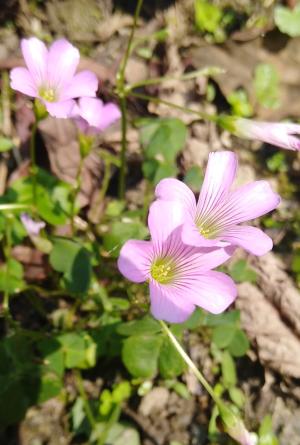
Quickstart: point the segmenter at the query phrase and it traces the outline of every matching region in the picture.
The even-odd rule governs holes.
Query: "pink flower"
[[[45,222],[41,221],[38,221],[40,222],[34,220],[26,213],[22,213],[20,218],[29,236],[38,236],[40,232],[40,230],[44,228],[46,226]]]
[[[80,56],[79,51],[65,39],[61,39],[54,42],[48,50],[44,43],[35,37],[21,40],[21,48],[27,68],[19,67],[12,70],[10,74],[12,88],[29,96],[40,99],[45,106],[48,112],[53,116],[60,118],[65,118],[69,116],[75,104],[74,98],[85,96],[95,97],[98,86],[98,80],[94,73],[86,70],[75,74],[79,62]]]
[[[155,318],[175,323],[183,322],[188,318],[197,305],[213,313],[219,313],[223,311],[235,300],[237,293],[235,285],[231,278],[223,273],[210,270],[224,263],[232,254],[234,249],[230,247],[216,249],[192,247],[183,244],[181,240],[181,225],[183,208],[180,203],[156,201],[151,205],[148,219],[148,223],[152,241],[128,240],[121,250],[118,262],[119,271],[128,279],[137,283],[148,281],[150,288],[151,312]]]
[[[193,193],[185,184],[176,179],[170,178],[161,180],[156,188],[155,195],[161,200],[168,200],[180,202],[184,208],[184,215],[182,231],[182,241],[187,245],[201,247],[224,246],[224,242],[239,246],[256,255],[262,255],[272,249],[272,240],[261,230],[251,226],[239,224],[258,217],[276,208],[280,201],[280,197],[272,191],[267,181],[256,181],[232,191],[230,189],[235,178],[238,164],[237,157],[233,152],[224,151],[222,152],[210,153],[203,185],[197,203]]]
[[[81,132],[87,135],[91,135],[96,134],[104,130],[118,120],[121,116],[120,110],[114,103],[110,103],[104,104],[101,100],[96,98],[83,97],[79,99],[78,103],[73,110],[72,115],[73,118]]]
[[[237,136],[248,139],[256,139],[274,146],[290,150],[299,151],[300,149],[300,141],[299,137],[300,133],[300,125],[298,124],[281,122],[281,123],[262,122],[241,118],[230,116],[221,116],[219,119],[219,124]]]

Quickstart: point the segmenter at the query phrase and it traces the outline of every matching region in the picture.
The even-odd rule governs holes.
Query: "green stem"
[[[0,204],[0,211],[7,211],[12,212],[10,211],[31,210],[32,208],[32,206],[25,204]]]
[[[167,334],[175,348],[193,373],[209,394],[218,406],[222,403],[218,396],[215,394],[213,389],[207,381],[203,375],[198,369],[191,359],[184,350],[164,321],[160,320],[160,323],[165,333]]]
[[[129,38],[125,54],[123,59],[121,63],[119,71],[117,75],[117,93],[119,97],[121,112],[122,137],[121,156],[121,162],[119,182],[119,198],[123,200],[125,193],[126,162],[126,155],[127,143],[126,139],[127,125],[126,93],[125,82],[125,72],[129,56],[131,52],[133,39],[138,19],[143,2],[143,0],[137,0],[132,29]]]
[[[88,398],[85,391],[81,374],[79,370],[73,370],[75,377],[76,386],[81,397],[83,401],[84,407],[86,414],[88,420],[92,429],[95,429],[97,423],[94,416],[89,403]]]
[[[127,114],[126,105],[127,101],[125,96],[124,96],[120,98],[121,118],[122,141],[121,146],[121,162],[119,182],[119,199],[124,199],[125,193],[125,189],[126,167],[126,160],[127,142],[126,138],[127,132]]]
[[[37,118],[33,124],[30,141],[30,149],[31,167],[32,183],[32,187],[33,203],[35,207],[37,203],[37,176],[36,155],[35,144],[37,128],[38,124]]]
[[[198,116],[201,120],[207,120],[213,122],[217,122],[217,116],[195,110],[175,104],[171,102],[164,100],[160,98],[150,96],[143,94],[133,92],[129,92],[130,96],[134,97],[153,102],[154,103],[160,103],[171,107],[185,112],[190,114],[194,114]]]
[[[10,295],[9,291],[10,277],[10,270],[11,250],[12,246],[11,231],[11,217],[10,215],[6,218],[5,231],[5,240],[6,238],[5,255],[6,264],[5,271],[5,288],[3,300],[3,312],[4,316],[8,321],[9,322],[11,321],[11,317],[9,305],[9,299]]]
[[[134,35],[137,24],[137,22],[143,2],[143,0],[138,0],[137,3],[134,16],[134,20],[132,28],[128,42],[126,50],[117,78],[120,82],[123,82],[123,87],[124,85],[125,75],[125,71],[129,56],[130,56],[132,45]]]
[[[71,203],[71,225],[72,235],[76,234],[75,233],[75,225],[76,201],[79,193],[81,189],[82,177],[82,172],[84,161],[84,157],[80,156],[80,160],[76,176],[76,182],[72,196]]]
[[[137,88],[148,86],[155,85],[166,82],[166,81],[179,80],[185,81],[193,79],[202,76],[209,76],[222,73],[225,71],[221,69],[216,67],[209,67],[194,71],[184,74],[176,76],[166,76],[156,77],[148,79],[143,80],[139,82],[126,86],[126,91],[131,91]]]

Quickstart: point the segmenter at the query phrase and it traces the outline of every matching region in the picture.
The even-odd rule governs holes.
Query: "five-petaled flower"
[[[239,224],[258,217],[276,208],[280,201],[280,196],[273,192],[267,181],[256,181],[240,187],[234,191],[230,190],[236,174],[238,164],[237,157],[233,152],[225,151],[210,153],[205,176],[197,203],[193,192],[181,181],[171,178],[164,179],[157,185],[155,193],[158,200],[180,202],[185,209],[182,224],[182,240],[186,245],[204,247],[223,246],[227,243],[242,247],[246,250],[256,255],[262,255],[272,249],[272,239],[261,230],[252,226]]]
[[[213,249],[205,247],[193,247],[183,244],[181,237],[181,225],[184,209],[181,203],[156,201],[151,205],[148,220],[148,224],[151,236],[151,241],[130,240],[125,243],[121,250],[118,262],[118,266],[121,273],[130,280],[137,283],[148,281],[150,288],[151,311],[154,317],[170,322],[179,323],[185,321],[194,310],[195,306],[199,306],[212,313],[221,313],[235,300],[237,293],[235,285],[231,278],[221,272],[211,270],[225,262],[232,255],[234,248],[228,247]]]
[[[44,43],[35,37],[21,40],[21,47],[26,66],[27,68],[21,67],[13,68],[10,74],[12,88],[34,98],[38,98],[45,106],[48,112],[53,116],[60,118],[65,118],[69,117],[75,104],[74,99],[84,96],[91,97],[95,97],[98,86],[98,81],[96,75],[90,71],[86,70],[75,74],[79,62],[80,56],[79,51],[65,39],[60,39],[54,42],[48,50]]]
[[[109,103],[105,104],[98,98],[83,97],[79,99],[78,104],[74,108],[72,112],[72,116],[77,125],[79,129],[83,134],[90,135],[94,135],[104,130],[118,120],[121,116],[118,106],[113,103]]]

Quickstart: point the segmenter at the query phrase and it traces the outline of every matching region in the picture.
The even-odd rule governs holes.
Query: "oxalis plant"
[[[209,427],[212,436],[222,431],[242,445],[277,443],[269,428],[269,419],[265,419],[258,435],[247,430],[242,419],[243,395],[237,386],[234,358],[245,354],[249,343],[239,326],[238,311],[223,312],[237,299],[236,285],[230,276],[216,269],[232,257],[239,247],[254,255],[263,255],[272,249],[272,238],[248,222],[277,208],[281,199],[264,179],[237,188],[233,186],[238,167],[237,155],[229,151],[210,153],[198,201],[191,189],[183,182],[164,174],[171,165],[167,154],[164,166],[149,154],[143,165],[146,178],[161,169],[156,179],[155,198],[148,211],[148,204],[139,212],[126,210],[124,201],[127,157],[128,98],[133,97],[164,104],[213,122],[240,137],[260,140],[289,150],[300,150],[298,124],[257,122],[228,115],[209,115],[142,93],[144,87],[161,83],[170,78],[160,77],[130,85],[126,83],[125,73],[128,60],[135,46],[134,38],[142,3],[138,0],[126,51],[117,73],[115,92],[119,103],[104,103],[97,97],[98,81],[94,73],[87,70],[77,72],[80,56],[78,50],[65,39],[57,40],[48,47],[36,37],[21,40],[21,46],[25,67],[14,68],[10,74],[10,88],[32,98],[35,119],[31,130],[29,175],[12,183],[1,199],[0,208],[2,212],[0,222],[5,261],[0,270],[0,287],[3,292],[2,314],[4,319],[6,336],[0,343],[0,368],[2,403],[0,410],[1,424],[5,427],[22,419],[28,407],[59,395],[71,406],[72,432],[88,438],[90,444],[121,443],[124,428],[130,436],[131,443],[138,443],[135,431],[119,422],[123,403],[135,392],[143,396],[152,386],[151,378],[159,372],[169,387],[188,398],[186,386],[176,378],[187,368],[196,376],[215,404]],[[97,135],[119,120],[121,121],[122,139],[120,158],[101,150],[105,171],[99,197],[103,201],[106,195],[112,166],[119,169],[119,200],[111,201],[99,226],[95,230],[79,217],[78,198],[82,183],[82,171],[86,158],[97,146]],[[80,157],[75,184],[61,182],[36,164],[36,135],[38,124],[49,115],[55,118],[71,118],[76,125]],[[183,330],[200,327],[211,334],[212,353],[222,369],[219,385],[212,387],[181,345]],[[36,249],[48,256],[55,278],[49,278],[49,289],[25,280],[23,266],[13,257],[13,250],[27,235]],[[120,355],[133,380],[116,382],[111,390],[102,388],[100,398],[90,398],[81,375],[82,370],[94,369],[96,374],[101,362],[112,360]],[[64,371],[70,369],[79,397],[70,399],[63,387]],[[142,142],[147,145],[151,136],[157,129],[157,123],[151,120],[142,128]],[[181,140],[185,131],[176,121],[167,119],[163,124]],[[28,318],[31,323],[18,317],[19,293],[29,308]],[[212,72],[209,68],[181,76],[182,82]],[[56,236],[57,226],[70,225],[69,237]],[[146,288],[141,282],[149,286],[150,310],[144,296]],[[64,297],[66,304],[61,306],[52,303],[58,297]],[[266,437],[266,430],[272,442],[260,442],[260,433]],[[253,272],[240,264],[251,278]],[[82,242],[81,232],[85,232],[86,240]],[[142,222],[147,215],[147,228]],[[168,146],[160,148],[168,152]]]

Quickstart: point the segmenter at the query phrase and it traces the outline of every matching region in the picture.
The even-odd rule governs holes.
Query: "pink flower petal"
[[[193,193],[188,186],[186,186],[183,182],[173,178],[167,178],[160,181],[157,185],[155,190],[155,194],[158,199],[173,201],[177,201],[181,202],[187,213],[190,214],[193,220],[195,215],[196,209],[196,202],[195,197]]]
[[[194,310],[195,306],[187,300],[177,296],[168,286],[161,285],[151,279],[150,284],[150,289],[151,311],[152,315],[157,319],[166,321],[172,323],[181,323],[187,320]]]
[[[11,88],[24,94],[29,95],[27,96],[37,97],[38,95],[37,89],[33,78],[29,71],[25,68],[19,67],[11,70],[10,75],[11,84]]]
[[[27,67],[34,80],[38,86],[42,85],[45,81],[47,76],[47,61],[48,51],[46,45],[40,40],[34,37],[27,39],[21,39],[21,48],[24,59]]]
[[[197,214],[203,218],[206,214],[207,215],[214,209],[220,205],[228,195],[230,188],[235,178],[238,164],[237,157],[234,152],[226,151],[216,152],[210,153],[204,180],[201,190],[197,206]]]
[[[227,204],[222,210],[222,219],[221,224],[224,226],[228,226],[248,221],[263,215],[275,209],[280,204],[280,196],[272,191],[271,187],[267,181],[256,181],[239,188],[231,194]]]
[[[178,286],[174,290],[174,298],[178,298],[175,295],[182,298],[186,297],[186,300],[212,313],[217,314],[225,311],[230,304],[234,301],[237,296],[237,289],[232,279],[224,273],[212,271],[208,271],[204,275],[198,274],[189,279],[184,279],[184,285]]]
[[[153,248],[151,241],[129,240],[122,247],[118,261],[118,267],[121,273],[128,279],[134,282],[138,283],[146,281],[149,275],[150,270],[151,266],[151,260]]]
[[[300,130],[300,125],[287,122],[262,122],[240,118],[236,118],[234,124],[235,130],[235,134],[241,137],[252,139],[257,139],[263,142],[286,149],[293,150],[300,150],[300,142],[299,138]]]
[[[222,234],[222,239],[236,245],[240,246],[252,254],[260,256],[265,254],[271,250],[273,246],[272,239],[261,230],[257,228],[250,226],[236,226],[227,229],[226,228]]]
[[[75,101],[73,100],[67,100],[69,101],[59,102],[50,102],[42,101],[45,105],[47,110],[51,116],[58,118],[67,118],[71,116],[73,108],[75,105]]]
[[[149,212],[148,220],[148,224],[151,235],[152,241],[156,249],[156,251],[160,251],[164,242],[166,242],[171,233],[183,223],[184,219],[184,210],[182,206],[179,202],[156,200],[151,206]]]
[[[101,120],[97,126],[98,129],[102,131],[109,127],[111,125],[115,122],[120,119],[121,115],[119,108],[114,104],[112,103],[108,103],[103,106],[102,111]]]
[[[58,39],[50,46],[49,50],[47,62],[47,78],[49,86],[55,89],[61,90],[68,84],[72,81],[74,75],[79,62],[80,56],[78,49],[71,45],[67,40],[63,39]]]
[[[102,113],[102,110],[104,106],[102,100],[92,97],[82,97],[78,100],[78,104],[73,110],[73,118],[79,117],[83,119],[87,122],[88,126],[96,127],[99,123],[100,117]]]
[[[110,125],[120,118],[121,114],[119,109],[114,103],[109,103],[104,105],[102,101],[97,98],[83,97],[79,99],[78,104],[73,111],[73,116],[78,126],[82,132],[90,134],[94,134],[104,130]]]
[[[64,100],[72,98],[76,98],[84,96],[89,97],[95,97],[98,87],[98,80],[96,75],[90,71],[86,70],[78,73],[74,76],[70,82],[66,87],[66,89],[62,92],[61,99]]]

